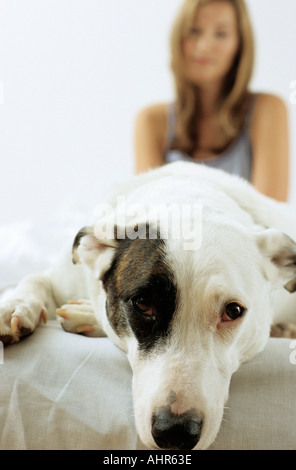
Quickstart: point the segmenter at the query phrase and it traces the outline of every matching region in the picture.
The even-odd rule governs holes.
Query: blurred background
[[[143,107],[155,102],[173,100],[174,92],[169,62],[169,37],[171,25],[182,0],[0,0],[0,225],[26,219],[38,222],[57,210],[61,204],[94,206],[104,198],[104,193],[113,185],[130,177],[134,171],[133,131],[135,115]],[[252,82],[252,90],[276,93],[285,100],[290,118],[291,152],[292,157],[290,201],[296,206],[296,26],[296,0],[247,0],[254,28],[257,48],[255,73]]]

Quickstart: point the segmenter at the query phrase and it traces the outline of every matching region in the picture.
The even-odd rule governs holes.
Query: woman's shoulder
[[[254,100],[254,104],[252,112],[252,116],[251,127],[253,133],[261,133],[262,129],[274,129],[278,126],[286,126],[287,120],[287,108],[285,103],[283,99],[277,95],[266,93],[257,93],[253,94]]]
[[[257,93],[253,113],[251,127],[251,134],[254,140],[270,139],[275,132],[278,135],[286,133],[288,126],[288,111],[284,100],[277,95],[265,93]]]
[[[263,116],[267,116],[271,113],[272,115],[277,113],[286,111],[286,105],[283,99],[277,95],[273,94],[265,93],[253,93],[252,95],[255,100],[255,110],[258,115]]]
[[[159,138],[163,139],[166,133],[167,126],[168,110],[169,105],[166,103],[157,103],[144,108],[139,111],[136,117],[136,128],[139,129],[147,130],[155,135],[159,136]]]
[[[137,120],[140,120],[146,122],[152,123],[156,125],[162,123],[166,123],[167,118],[168,108],[169,105],[166,103],[156,103],[158,104],[153,104],[146,107],[140,110],[137,116]]]

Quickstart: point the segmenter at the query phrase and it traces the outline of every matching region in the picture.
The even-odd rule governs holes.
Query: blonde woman
[[[171,65],[175,80],[176,98],[175,103],[153,105],[141,111],[136,119],[135,138],[136,168],[137,172],[142,172],[155,167],[178,160],[193,161],[222,169],[246,178],[262,193],[282,201],[287,200],[289,163],[287,111],[282,99],[270,94],[256,94],[249,91],[254,59],[254,50],[252,30],[244,0],[185,0],[173,27],[171,38]]]

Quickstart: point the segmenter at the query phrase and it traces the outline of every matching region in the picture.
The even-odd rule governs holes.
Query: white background
[[[0,224],[20,220],[41,220],[54,212],[61,205],[72,201],[95,205],[102,199],[106,189],[133,174],[133,129],[135,116],[140,108],[154,102],[172,100],[174,95],[169,63],[168,37],[180,0],[0,0],[0,79],[2,86],[3,102],[0,106]],[[296,0],[247,0],[255,32],[257,51],[256,69],[252,83],[252,90],[272,92],[282,97],[286,102],[290,117],[292,166],[291,173],[291,202],[296,205],[296,104],[292,104],[293,90],[290,85],[296,78]]]

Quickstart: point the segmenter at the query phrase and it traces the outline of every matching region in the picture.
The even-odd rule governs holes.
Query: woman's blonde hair
[[[240,44],[238,52],[231,69],[226,77],[224,91],[217,109],[219,124],[230,141],[237,135],[243,124],[249,95],[248,86],[253,72],[254,56],[254,42],[252,29],[247,9],[244,0],[185,0],[175,21],[171,35],[171,67],[175,78],[177,123],[176,136],[172,146],[189,154],[193,152],[197,145],[198,139],[196,123],[198,119],[199,103],[199,91],[197,86],[189,82],[184,75],[183,70],[182,40],[188,35],[193,24],[194,18],[199,7],[215,1],[227,2],[234,6],[237,16]]]

